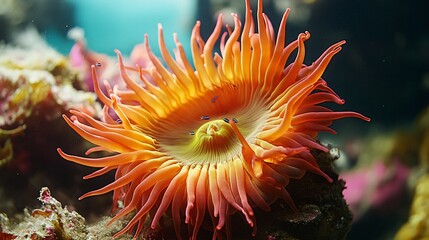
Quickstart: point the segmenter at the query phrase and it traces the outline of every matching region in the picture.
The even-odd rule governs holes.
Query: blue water
[[[158,0],[154,1],[144,0],[130,0],[124,1],[102,0],[67,0],[75,6],[75,25],[84,29],[89,49],[99,52],[114,55],[113,50],[117,48],[125,54],[129,54],[133,47],[142,42],[145,33],[149,33],[149,40],[152,50],[157,54],[159,54],[157,41],[158,37],[158,23],[163,24],[164,34],[169,50],[173,49],[175,45],[172,36],[173,33],[177,33],[186,50],[189,49],[190,32],[194,23],[195,1],[191,0]],[[45,36],[48,42],[58,50],[63,53],[67,53],[72,45],[72,41],[66,39],[54,31],[46,31]],[[66,25],[65,28],[69,28],[74,27]]]

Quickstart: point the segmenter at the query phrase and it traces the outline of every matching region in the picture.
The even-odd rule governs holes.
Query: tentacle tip
[[[263,174],[262,175],[262,171],[258,171],[254,169],[254,171],[253,172],[256,178],[259,179],[261,178]]]
[[[88,197],[93,196],[95,195],[90,192],[87,193],[86,193],[79,197],[78,200],[82,200]]]
[[[331,177],[322,171],[320,169],[319,175],[326,179],[326,181],[330,182],[328,183],[333,183],[334,181]]]
[[[115,239],[116,239],[122,235],[124,233],[121,232],[119,232],[113,235],[114,240]],[[132,238],[135,239],[135,238],[136,237]]]
[[[85,113],[79,111],[74,109],[70,109],[69,111],[71,114],[78,115],[85,115]]]
[[[108,227],[112,225],[116,220],[112,219],[111,220],[107,222],[106,227]]]
[[[290,207],[295,214],[296,214],[300,212],[297,206],[295,204],[291,206]]]
[[[309,31],[306,31],[304,32],[305,34],[304,38],[306,39],[310,38],[311,35]]]

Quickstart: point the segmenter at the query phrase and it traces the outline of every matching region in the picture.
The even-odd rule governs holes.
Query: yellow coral
[[[7,140],[4,145],[5,146],[0,147],[0,165],[2,165],[11,160],[13,156],[13,151],[12,144],[10,139],[7,139]]]
[[[13,155],[13,150],[12,143],[10,139],[11,138],[7,138],[3,146],[0,146],[0,166],[6,163],[12,159]],[[3,136],[9,137],[8,136],[17,134],[21,132],[25,129],[25,125],[23,125],[14,129],[9,130],[5,130],[0,128],[0,140],[1,140]]]
[[[398,232],[395,237],[396,240],[413,239],[429,239],[429,201],[426,200],[429,198],[429,173],[420,179],[417,184],[415,194],[412,205],[410,215],[408,222],[404,224]]]
[[[16,91],[11,98],[10,104],[12,104],[16,106],[30,106],[32,107],[36,105],[45,99],[48,95],[51,89],[50,84],[42,80],[35,82],[31,83],[27,83],[23,86],[22,86],[18,89]]]

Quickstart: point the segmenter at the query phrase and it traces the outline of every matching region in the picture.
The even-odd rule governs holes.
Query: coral
[[[404,225],[400,228],[395,237],[396,240],[413,239],[429,239],[429,221],[428,223],[429,215],[429,204],[428,200],[429,196],[429,175],[427,174],[420,178],[417,184],[415,189],[415,193],[411,207],[409,219]]]
[[[429,107],[428,107],[422,111],[422,112],[418,118],[416,126],[413,132],[408,134],[415,139],[413,143],[416,143],[410,148],[406,148],[403,152],[404,154],[417,156],[419,163],[417,170],[412,177],[418,178],[414,188],[414,196],[412,202],[408,220],[399,230],[396,234],[395,238],[396,240],[409,239],[429,239],[429,224],[428,220],[429,216],[429,205],[428,201],[429,195],[429,119]],[[403,143],[404,139],[397,139],[398,144]]]
[[[68,37],[76,42],[70,51],[69,56],[70,62],[74,69],[78,70],[83,80],[83,85],[86,90],[94,92],[94,88],[91,71],[91,66],[95,65],[98,71],[99,77],[108,83],[109,85],[122,90],[126,89],[125,83],[122,81],[121,74],[116,65],[116,61],[114,58],[107,55],[91,51],[87,47],[83,29],[76,27],[68,31]],[[147,69],[154,66],[153,65],[149,58],[147,48],[144,44],[140,44],[135,46],[128,59],[123,59],[127,64],[131,66],[139,65],[142,69]],[[101,87],[104,93],[108,94],[108,90],[103,85]],[[132,72],[131,75],[138,78],[138,72]]]
[[[13,158],[13,151],[12,142],[10,138],[10,137],[20,133],[25,129],[25,124],[14,129],[9,130],[5,130],[0,128],[0,143],[4,142],[3,146],[0,145],[0,166],[3,164],[7,163],[9,161]]]
[[[344,192],[344,196],[354,215],[354,220],[357,221],[370,209],[377,209],[380,211],[388,211],[397,208],[400,204],[402,195],[405,191],[407,186],[407,180],[410,174],[410,169],[397,160],[388,165],[380,161],[376,161],[370,168],[362,168],[353,171],[342,173],[341,177],[346,183],[346,188]]]
[[[39,105],[41,108],[52,105],[61,107],[59,110],[47,109],[43,112],[45,118],[54,118],[60,115],[61,110],[67,110],[71,108],[80,109],[92,115],[97,116],[97,113],[100,109],[96,102],[96,98],[93,94],[78,90],[80,83],[78,77],[77,72],[70,67],[67,59],[50,48],[36,49],[32,49],[16,48],[8,46],[0,46],[0,86],[2,90],[0,97],[0,108],[4,114],[0,117],[0,127],[13,125],[22,122],[32,114]],[[44,109],[38,109],[40,112]]]
[[[70,67],[67,58],[59,54],[52,49],[43,45],[36,49],[30,49],[5,45],[0,46],[0,111],[2,114],[0,116],[0,165],[4,164],[13,158],[12,141],[17,134],[25,131],[28,121],[38,122],[41,120],[50,120],[58,118],[62,112],[71,109],[79,109],[93,116],[97,116],[101,109],[94,94],[78,90],[80,83],[77,72]]]
[[[429,108],[425,108],[415,121],[413,125],[398,127],[393,130],[387,131],[382,131],[378,130],[374,133],[368,135],[363,142],[365,142],[355,151],[359,153],[356,167],[350,170],[342,172],[340,175],[346,182],[345,198],[349,205],[354,215],[354,221],[358,221],[363,217],[372,213],[379,215],[384,215],[394,213],[407,199],[409,190],[414,188],[418,179],[429,171]],[[398,219],[403,216],[399,215]]]
[[[106,222],[112,218],[106,217],[102,218],[99,222],[89,225],[85,224],[85,220],[78,212],[68,210],[66,205],[64,208],[61,203],[52,196],[50,191],[47,187],[43,187],[40,191],[38,200],[42,203],[42,207],[31,211],[24,208],[24,213],[16,216],[10,219],[7,215],[0,213],[0,240],[18,239],[37,240],[84,240],[107,239],[112,238],[113,234],[124,226],[125,221],[120,221],[109,227],[105,227]],[[126,234],[116,239],[121,240],[130,239],[130,235]]]
[[[42,208],[33,210],[30,214],[29,210],[24,211],[24,215],[22,220],[18,225],[13,225],[7,217],[3,216],[2,220],[0,223],[2,233],[11,235],[18,239],[44,240],[65,239],[63,240],[80,239],[86,239],[85,219],[75,211],[70,212],[66,207],[62,207],[61,203],[51,196],[50,190],[44,186],[40,192],[39,200],[42,204]]]

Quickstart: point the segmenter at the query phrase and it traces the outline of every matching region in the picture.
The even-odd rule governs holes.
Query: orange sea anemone
[[[222,15],[218,20],[212,35],[205,42],[200,35],[200,21],[194,26],[191,39],[192,63],[188,59],[181,44],[175,35],[176,48],[175,57],[170,54],[165,45],[162,28],[159,27],[159,46],[164,64],[150,50],[146,35],[145,42],[151,63],[147,69],[124,67],[121,53],[117,51],[120,72],[129,90],[111,89],[109,97],[103,94],[98,83],[96,67],[92,67],[95,90],[105,107],[104,121],[96,120],[83,112],[71,111],[74,116],[64,118],[70,127],[87,140],[98,146],[89,149],[86,154],[104,150],[113,155],[99,158],[88,158],[69,155],[58,149],[59,154],[66,159],[86,166],[102,168],[83,178],[87,179],[102,175],[112,170],[116,170],[115,180],[103,188],[84,194],[80,199],[113,191],[114,204],[121,200],[124,206],[113,218],[111,223],[136,210],[135,214],[124,229],[118,232],[115,237],[133,230],[136,236],[141,233],[146,217],[150,215],[152,228],[156,228],[164,213],[170,214],[178,239],[183,235],[180,225],[184,222],[188,225],[190,239],[195,239],[206,215],[211,217],[213,228],[213,239],[218,238],[230,215],[236,212],[241,213],[250,226],[256,229],[253,207],[269,211],[271,203],[279,198],[285,200],[292,209],[298,210],[285,188],[291,178],[299,179],[308,171],[319,175],[328,181],[333,180],[320,170],[315,159],[310,153],[310,149],[328,150],[314,140],[319,131],[334,132],[329,127],[333,120],[346,117],[355,117],[369,121],[363,115],[353,112],[335,112],[318,104],[326,102],[345,103],[326,84],[321,77],[332,57],[341,50],[344,40],[329,47],[311,66],[303,65],[305,53],[304,43],[310,36],[309,32],[301,33],[295,41],[285,47],[285,27],[289,9],[284,13],[276,40],[273,28],[268,18],[262,11],[262,1],[258,1],[257,22],[253,22],[249,0],[246,0],[245,22],[243,27],[237,15],[233,15],[235,23],[234,29],[227,27],[220,40],[221,54],[213,53],[213,49],[222,32]],[[298,51],[295,60],[286,67],[286,63],[294,49]],[[140,79],[131,79],[128,71],[138,71]],[[115,122],[108,112],[112,108],[120,120]]]

